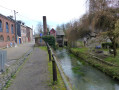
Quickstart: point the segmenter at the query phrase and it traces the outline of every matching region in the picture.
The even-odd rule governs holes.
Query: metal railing
[[[52,61],[52,65],[53,75],[53,83],[57,81],[57,73],[56,64],[57,66],[59,71],[62,78],[67,89],[68,90],[72,90],[72,88],[70,84],[67,80],[65,75],[64,74],[63,70],[62,70],[60,65],[56,58],[54,53],[53,52],[53,51],[49,45],[50,44],[46,43],[49,56],[49,61]]]

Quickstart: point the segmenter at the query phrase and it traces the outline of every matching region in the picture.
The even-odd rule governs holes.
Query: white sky
[[[17,16],[17,20],[21,19],[23,21],[29,26],[32,27],[33,24],[34,28],[35,28],[38,23],[38,22],[42,22],[42,16],[46,16],[47,18],[47,24],[51,27],[56,27],[56,25],[69,22],[70,21],[74,19],[77,19],[83,15],[86,11],[86,3],[85,5],[86,0],[0,0],[0,13],[7,16],[12,15],[14,15],[12,10],[14,10],[16,10],[18,12]],[[1,6],[6,7],[4,8],[2,8]],[[6,8],[7,8],[9,9],[5,9]],[[10,9],[11,9],[11,10],[7,10]]]

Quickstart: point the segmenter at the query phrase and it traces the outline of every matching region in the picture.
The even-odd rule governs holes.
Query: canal
[[[81,59],[78,59],[69,53],[68,52],[66,49],[59,49],[61,50],[57,50],[56,53],[57,58],[61,65],[63,70],[64,70],[65,75],[69,78],[70,83],[71,83],[73,88],[75,89],[73,90],[119,90],[119,82],[116,81],[111,78],[97,69],[84,62],[83,63]]]

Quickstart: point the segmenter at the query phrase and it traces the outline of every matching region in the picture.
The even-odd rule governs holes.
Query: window
[[[10,41],[10,37],[8,35],[7,37],[7,41]]]
[[[13,29],[13,25],[11,25],[11,33],[13,34],[14,33]]]
[[[13,35],[12,39],[14,42],[15,39]]]
[[[2,21],[0,19],[0,32],[2,32]]]
[[[0,42],[3,42],[4,40],[4,39],[3,35],[0,35]]]
[[[6,22],[6,32],[9,33],[9,29],[8,22]]]

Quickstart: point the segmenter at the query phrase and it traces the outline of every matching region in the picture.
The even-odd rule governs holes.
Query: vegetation
[[[72,48],[70,50],[71,53],[78,57],[83,58],[81,59],[87,62],[93,66],[97,68],[103,72],[107,74],[112,77],[112,78],[117,79],[119,80],[119,67],[115,66],[111,66],[101,62],[90,56],[85,48],[81,50],[80,49]],[[107,59],[103,59],[105,60],[112,63],[113,62],[115,62],[117,65],[117,62],[119,66],[119,59],[118,61],[119,56],[116,56],[116,58],[110,57],[105,58]]]
[[[105,58],[104,59],[104,60],[112,63],[118,66],[119,66],[119,54],[117,54],[117,56],[115,58],[111,55]],[[119,53],[119,49],[117,49],[117,53]]]
[[[55,37],[54,36],[46,35],[48,36],[43,36],[42,39],[49,44],[52,48],[56,49],[55,41]]]
[[[48,67],[50,73],[51,83],[49,84],[52,88],[52,90],[66,90],[66,88],[61,76],[59,71],[57,67],[57,74],[58,80],[55,84],[54,86],[53,82],[53,78],[52,74],[53,76],[52,72],[53,74],[52,69],[52,62],[49,62],[48,65],[49,69]]]
[[[53,87],[52,88],[52,90],[66,90],[66,88],[61,76],[59,71],[57,67],[57,77],[58,81],[54,84],[53,82],[53,78],[52,74],[53,76],[52,67],[52,62],[48,62],[48,69],[50,74],[49,79],[50,77],[50,81],[49,86]],[[46,46],[39,47],[42,48],[40,49],[47,51],[47,50]]]
[[[98,36],[102,36],[101,35],[105,37],[110,39],[112,44],[112,45],[111,49],[112,48],[114,52],[114,58],[117,54],[116,47],[117,40],[118,42],[119,34],[119,6],[117,8],[115,5],[112,1],[110,2],[107,1],[109,0],[87,0],[88,3],[89,1],[89,12],[85,14],[79,19],[72,21],[71,21],[66,24],[58,25],[57,28],[61,28],[65,31],[66,37],[68,40],[69,46],[72,47],[76,47],[76,43],[75,42],[81,38],[85,37],[90,38],[91,33],[95,32]],[[117,3],[119,4],[119,2]]]

